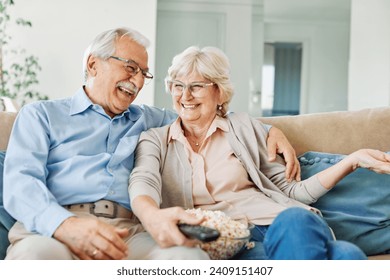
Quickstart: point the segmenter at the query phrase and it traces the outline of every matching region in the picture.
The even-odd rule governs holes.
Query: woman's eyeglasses
[[[195,82],[188,84],[184,84],[183,82],[175,80],[167,80],[166,83],[167,83],[167,87],[170,93],[174,96],[178,97],[183,95],[186,89],[188,89],[192,96],[197,97],[204,97],[207,93],[208,92],[202,89],[204,89],[210,86],[212,86],[216,84],[212,82],[208,83],[202,82]]]

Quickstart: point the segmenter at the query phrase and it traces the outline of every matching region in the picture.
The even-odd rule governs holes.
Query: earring
[[[218,107],[218,111],[219,109],[221,111],[223,107],[221,106],[223,105],[219,105]]]

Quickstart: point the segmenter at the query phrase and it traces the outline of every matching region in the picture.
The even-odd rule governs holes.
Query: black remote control
[[[179,230],[185,235],[190,238],[194,238],[199,240],[203,242],[208,242],[216,240],[220,235],[220,233],[215,229],[208,227],[197,225],[182,224],[178,224]]]

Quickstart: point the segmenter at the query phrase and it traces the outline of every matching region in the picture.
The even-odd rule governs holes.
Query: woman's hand
[[[148,196],[144,195],[135,198],[132,203],[132,209],[142,223],[146,231],[148,231],[153,238],[160,247],[165,248],[177,245],[178,246],[183,246],[192,247],[196,246],[199,242],[198,240],[190,239],[183,235],[180,231],[177,225],[180,222],[195,225],[200,224],[203,219],[195,217],[194,215],[187,213],[182,207],[173,207],[162,209],[159,208],[154,200]]]
[[[358,168],[366,168],[376,172],[386,174],[390,174],[390,155],[378,150],[368,149],[362,149],[352,153],[336,164],[318,173],[317,175],[320,182],[326,189],[330,189],[334,187],[339,181],[349,174],[354,171]]]
[[[381,151],[377,150],[369,149],[361,149],[351,154],[350,157],[354,158],[355,163],[353,165],[353,170],[360,167],[368,169],[373,171],[377,173],[386,174],[390,174],[390,155]]]
[[[172,208],[158,209],[152,213],[155,213],[149,217],[148,220],[143,222],[145,228],[152,236],[155,241],[163,248],[170,247],[175,245],[193,247],[200,243],[199,241],[194,239],[190,239],[181,233],[177,225],[180,221],[189,224],[199,224],[202,220],[186,212],[182,208],[178,207],[170,207]]]
[[[275,127],[271,127],[267,141],[268,155],[271,162],[276,160],[276,154],[283,154],[284,159],[286,163],[286,178],[289,182],[294,179],[297,181],[301,181],[301,174],[300,165],[298,160],[294,149],[282,131]]]

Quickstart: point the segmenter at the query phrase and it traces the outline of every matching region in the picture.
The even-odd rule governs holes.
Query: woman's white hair
[[[219,49],[215,47],[208,47],[200,48],[196,46],[191,46],[173,58],[172,63],[168,70],[168,74],[165,80],[175,80],[177,76],[189,75],[193,73],[197,73],[209,80],[217,85],[220,91],[223,102],[221,105],[221,109],[217,110],[217,114],[221,116],[225,116],[228,110],[228,106],[233,96],[233,86],[230,77],[230,64],[226,55]],[[169,89],[167,83],[166,84],[166,90],[168,93]]]
[[[86,82],[88,78],[87,67],[88,58],[92,55],[103,59],[107,59],[115,53],[115,49],[117,40],[125,36],[127,36],[145,48],[145,49],[149,47],[150,41],[143,35],[139,32],[133,29],[125,27],[118,28],[107,30],[97,35],[87,48],[84,53],[83,62],[83,69],[84,81]]]

